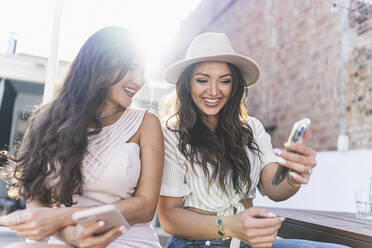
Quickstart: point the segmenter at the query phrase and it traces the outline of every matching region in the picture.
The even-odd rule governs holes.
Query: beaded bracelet
[[[217,232],[220,237],[223,238],[224,238],[225,232],[224,234],[223,226],[223,222],[222,218],[218,218],[216,222],[216,223],[218,227],[218,232]]]

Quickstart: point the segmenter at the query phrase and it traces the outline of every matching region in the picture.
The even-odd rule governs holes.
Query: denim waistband
[[[167,248],[186,248],[190,247],[195,248],[200,248],[215,247],[215,248],[219,247],[223,248],[224,247],[230,247],[231,238],[225,239],[217,238],[219,239],[201,240],[192,240],[176,236],[171,235],[167,245]]]

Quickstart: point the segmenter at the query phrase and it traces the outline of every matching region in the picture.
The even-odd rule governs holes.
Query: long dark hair
[[[192,100],[190,88],[190,80],[194,69],[197,64],[190,65],[186,68],[177,81],[176,86],[177,101],[175,114],[168,119],[167,124],[167,128],[178,133],[179,139],[178,147],[181,152],[191,164],[193,168],[196,165],[202,168],[209,181],[209,185],[214,182],[217,181],[225,193],[227,193],[227,185],[232,179],[232,185],[236,193],[240,194],[247,198],[251,182],[250,176],[251,168],[251,162],[248,157],[246,151],[246,147],[257,154],[260,158],[260,151],[258,146],[255,141],[251,127],[247,124],[247,112],[243,103],[243,98],[246,84],[238,68],[234,64],[227,63],[230,69],[232,77],[232,92],[229,99],[218,115],[218,124],[214,132],[206,126],[202,120],[207,117],[201,112]],[[171,128],[168,123],[172,118],[176,118],[177,122],[176,128]],[[210,176],[208,168],[208,163],[212,168],[212,172]]]
[[[72,195],[82,193],[83,182],[81,165],[88,143],[88,136],[98,133],[103,129],[99,118],[99,111],[106,100],[109,87],[119,82],[127,73],[137,51],[132,35],[128,30],[118,27],[106,27],[93,34],[83,45],[70,67],[66,77],[54,100],[37,108],[30,118],[29,125],[19,148],[14,156],[7,156],[12,165],[12,169],[15,180],[10,184],[19,190],[19,194],[29,200],[38,200],[45,204],[62,204],[69,206],[74,204]],[[95,123],[96,128],[88,133],[87,129],[89,124]],[[50,185],[46,182],[55,179],[59,179],[57,184]]]

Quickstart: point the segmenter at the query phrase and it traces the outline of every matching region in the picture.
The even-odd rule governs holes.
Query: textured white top
[[[243,198],[234,191],[232,184],[228,189],[228,194],[224,193],[218,183],[212,183],[208,192],[208,180],[200,166],[194,166],[196,172],[191,168],[191,164],[181,153],[178,149],[178,140],[177,133],[170,130],[164,125],[163,130],[165,141],[165,159],[161,190],[160,195],[176,197],[184,197],[184,207],[193,207],[212,212],[217,212],[218,216],[234,215],[234,207],[241,211],[245,208],[240,202]],[[278,162],[277,158],[274,153],[271,142],[271,138],[264,128],[260,121],[249,116],[248,123],[252,129],[255,140],[259,148],[263,154],[260,161],[258,156],[247,148],[246,150],[251,166],[251,188],[247,189],[249,198],[255,198],[256,186],[264,195],[260,182],[260,174],[265,165],[274,162]]]
[[[77,205],[75,206],[86,206],[110,204],[133,196],[136,189],[141,170],[140,151],[140,147],[135,143],[128,143],[128,140],[138,131],[147,110],[132,108],[127,108],[122,115],[114,124],[104,127],[100,133],[89,137],[87,150],[82,165],[82,171],[84,180],[83,191],[83,195],[75,195],[73,198]],[[151,223],[142,223],[134,225],[125,233],[109,245],[108,248],[133,247],[160,248],[158,237],[151,227]],[[50,244],[63,244],[63,243],[51,237]]]
[[[79,206],[84,205],[91,205],[99,203],[104,204],[109,204],[119,200],[131,197],[135,191],[140,174],[141,164],[139,155],[140,151],[140,147],[135,143],[128,143],[128,141],[138,130],[142,122],[146,110],[131,108],[127,108],[122,115],[114,124],[104,127],[99,134],[89,137],[88,142],[88,148],[82,163],[84,182],[83,195],[75,197]]]

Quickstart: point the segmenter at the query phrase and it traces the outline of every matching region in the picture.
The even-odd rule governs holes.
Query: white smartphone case
[[[116,226],[123,226],[127,229],[131,228],[128,223],[124,217],[117,208],[113,205],[104,205],[97,207],[91,208],[77,212],[72,215],[72,219],[79,224],[85,227],[95,222],[104,221],[105,225],[97,232],[93,235],[98,235],[103,233]]]

